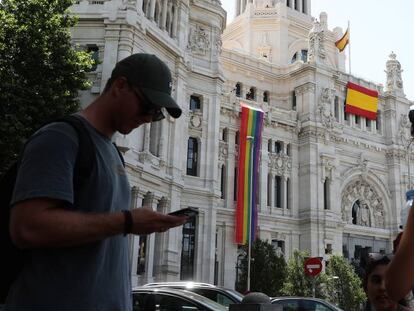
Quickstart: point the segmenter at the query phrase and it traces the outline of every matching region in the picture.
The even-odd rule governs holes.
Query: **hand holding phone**
[[[168,215],[179,216],[183,216],[190,217],[188,218],[194,217],[198,215],[198,209],[190,207],[189,207],[187,208],[186,208],[174,211],[168,214]]]

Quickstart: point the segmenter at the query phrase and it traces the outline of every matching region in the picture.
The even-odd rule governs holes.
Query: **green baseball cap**
[[[139,88],[150,102],[150,103],[156,107],[165,108],[172,117],[176,118],[180,117],[182,110],[171,96],[172,82],[171,72],[165,63],[156,56],[151,54],[141,53],[137,53],[127,57],[118,62],[112,72],[111,79],[117,78],[121,76],[125,77],[131,85]]]

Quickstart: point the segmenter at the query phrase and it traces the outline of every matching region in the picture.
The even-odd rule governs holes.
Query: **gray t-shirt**
[[[34,249],[27,252],[25,265],[22,272],[14,284],[7,299],[5,310],[77,310],[118,311],[132,310],[131,288],[127,238],[122,235],[117,235],[102,241],[77,247],[50,249]],[[67,201],[69,208],[86,213],[108,213],[130,208],[130,188],[122,162],[114,146],[109,139],[98,132],[81,116],[96,147],[96,164],[89,179],[85,184],[74,202],[73,184],[72,180],[78,145],[77,133],[68,123],[52,123],[38,131],[27,144],[17,178],[12,204],[31,198],[47,197]]]

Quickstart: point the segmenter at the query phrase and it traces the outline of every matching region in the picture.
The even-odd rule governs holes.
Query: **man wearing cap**
[[[116,131],[126,135],[142,124],[162,120],[166,112],[177,119],[182,111],[171,96],[171,74],[167,66],[153,54],[134,54],[117,63],[103,93],[84,110],[76,114],[88,131],[95,148],[95,162],[91,174],[74,199],[73,175],[78,146],[78,137],[74,127],[64,122],[51,123],[34,134],[25,148],[18,174],[12,200],[10,227],[11,236],[17,246],[26,250],[24,267],[10,290],[4,310],[97,310],[101,311],[132,310],[131,289],[127,234],[146,234],[164,231],[183,224],[187,218],[161,214],[146,208],[139,208],[129,211],[130,201],[130,188],[121,159],[110,139]]]

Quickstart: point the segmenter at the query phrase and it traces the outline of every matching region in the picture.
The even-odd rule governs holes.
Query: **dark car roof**
[[[207,298],[196,293],[184,290],[171,288],[159,287],[146,287],[140,286],[142,287],[135,287],[132,289],[132,293],[157,293],[168,294],[179,297],[183,299],[193,301],[211,310],[224,311],[228,309],[219,304]]]
[[[199,282],[185,281],[179,282],[164,282],[148,283],[142,287],[147,288],[161,287],[187,289],[190,290],[194,288],[200,288],[209,289],[223,293],[227,296],[231,296],[235,302],[239,302],[243,299],[243,295],[234,290],[227,288],[206,283]]]
[[[281,297],[272,297],[271,300],[272,303],[279,301],[296,300],[303,300],[314,301],[319,302],[328,306],[335,310],[339,311],[343,311],[340,308],[325,300],[317,298],[311,297],[290,296],[289,296],[285,296]]]

